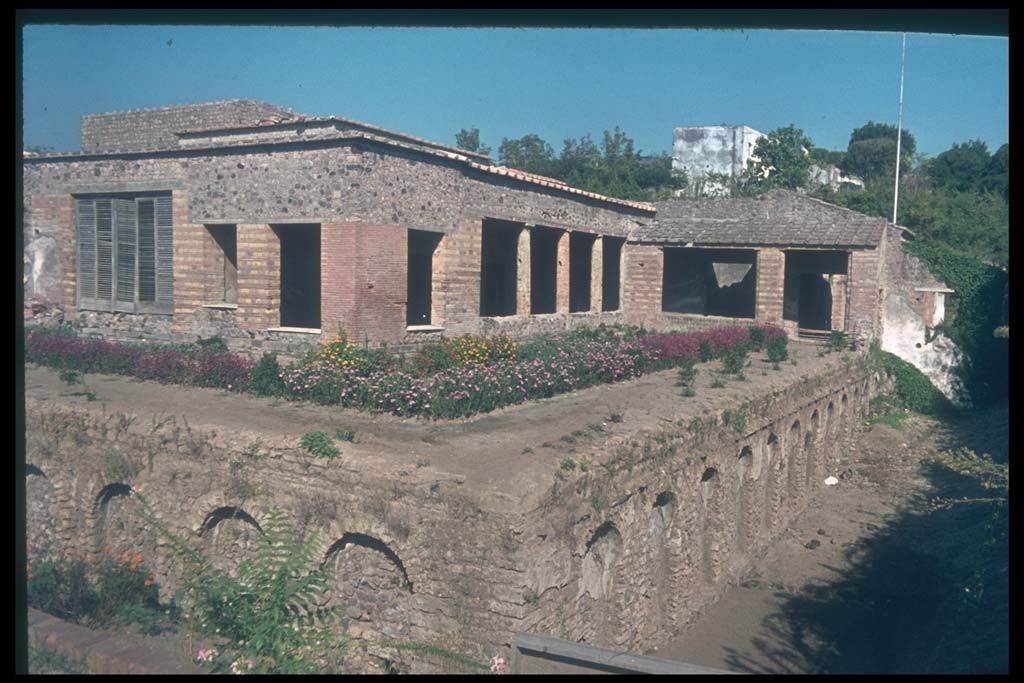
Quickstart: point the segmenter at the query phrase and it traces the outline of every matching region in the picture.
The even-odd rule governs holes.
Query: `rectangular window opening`
[[[557,297],[558,243],[563,231],[538,226],[530,228],[530,298],[531,314],[544,314],[556,312]]]
[[[756,252],[752,250],[685,248],[665,248],[662,299],[662,311],[739,318],[751,318],[755,317],[756,293]]]
[[[320,253],[321,249],[320,224],[303,225],[280,225],[272,226],[280,241],[280,326],[285,327],[319,329],[321,325]]]
[[[431,325],[433,273],[433,258],[442,235],[438,233],[409,229],[407,251],[407,311],[406,324],[410,326]]]
[[[208,225],[206,227],[215,244],[215,253],[209,262],[212,290],[208,297],[212,297],[212,302],[234,304],[238,303],[237,231],[237,227],[233,225]]]
[[[487,317],[508,316],[516,314],[516,300],[518,263],[518,238],[522,225],[500,220],[484,219],[482,227],[481,265],[480,315]]]
[[[573,231],[570,235],[570,269],[569,308],[570,312],[585,312],[591,309],[591,281],[593,250],[597,235]]]
[[[602,311],[617,311],[620,307],[621,257],[625,239],[603,236],[602,241]]]
[[[797,322],[798,328],[825,331],[831,330],[833,321],[833,275],[847,275],[848,252],[838,251],[789,250],[785,252],[783,319]]]

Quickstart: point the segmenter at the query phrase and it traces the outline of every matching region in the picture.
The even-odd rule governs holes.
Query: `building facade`
[[[755,321],[782,325],[795,335],[817,336],[839,329],[866,340],[883,336],[885,296],[911,286],[926,289],[903,297],[911,311],[934,327],[942,286],[899,247],[911,234],[900,227],[791,192],[775,191],[762,197],[645,203],[615,199],[571,187],[560,181],[492,164],[486,156],[340,117],[307,117],[267,103],[238,100],[83,117],[83,152],[24,158],[25,316],[61,320],[90,333],[126,340],[172,341],[221,335],[233,350],[292,352],[343,332],[353,342],[410,349],[443,335],[504,332],[516,338],[601,323],[626,322],[661,329],[696,329]]]

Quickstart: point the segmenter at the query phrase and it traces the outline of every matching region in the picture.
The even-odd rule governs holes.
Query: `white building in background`
[[[673,157],[672,166],[674,171],[685,170],[689,181],[687,189],[680,192],[695,196],[699,194],[711,196],[724,195],[728,190],[723,184],[708,180],[708,173],[738,178],[752,157],[756,143],[764,134],[746,125],[720,125],[716,126],[678,127],[673,129]]]
[[[674,171],[684,170],[689,180],[687,189],[678,191],[677,196],[724,196],[728,194],[728,188],[720,179],[725,176],[738,179],[749,162],[756,158],[754,151],[758,140],[766,135],[746,125],[720,125],[716,126],[678,127],[673,129],[673,154],[672,167]],[[837,190],[844,186],[860,189],[865,185],[859,177],[845,175],[834,165],[820,166],[816,164],[809,169],[809,182],[813,185],[828,185]],[[718,176],[712,180],[709,175]]]

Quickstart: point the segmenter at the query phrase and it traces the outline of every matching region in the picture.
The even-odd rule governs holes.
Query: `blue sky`
[[[564,139],[621,126],[645,153],[670,152],[673,126],[745,124],[765,132],[794,122],[821,147],[845,150],[851,130],[871,120],[896,123],[899,85],[900,34],[832,31],[751,31],[638,29],[332,28],[327,27],[29,26],[23,32],[23,107],[25,144],[68,150],[79,149],[79,118],[90,113],[232,98],[262,99],[313,115],[337,114],[451,144],[458,129],[475,125],[495,152],[502,138],[537,133],[560,151]],[[957,142],[980,137],[993,151],[1008,140],[1008,38],[908,34],[904,124],[917,138],[918,151],[934,156]]]

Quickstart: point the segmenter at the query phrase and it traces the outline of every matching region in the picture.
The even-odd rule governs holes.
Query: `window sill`
[[[220,310],[235,310],[238,308],[238,304],[223,303],[213,303],[209,304],[202,304],[201,308]]]
[[[441,332],[445,330],[445,328],[441,326],[427,325],[411,325],[406,327],[405,331],[411,333],[418,333]]]
[[[272,328],[267,328],[266,332],[273,332],[294,333],[314,335],[321,335],[321,328],[280,327],[274,327]]]

